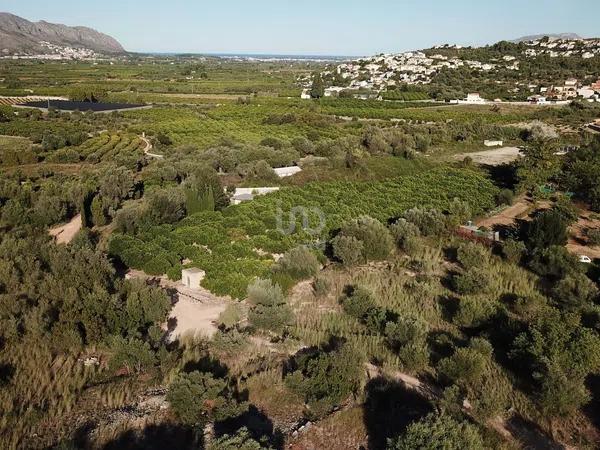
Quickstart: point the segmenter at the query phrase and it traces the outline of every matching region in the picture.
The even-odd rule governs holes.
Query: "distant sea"
[[[344,61],[356,59],[358,56],[325,55],[300,55],[278,54],[257,54],[235,53],[160,53],[151,53],[149,54],[164,56],[188,56],[186,57],[197,56],[216,57],[228,59],[258,61],[314,61],[316,62],[321,61],[325,62],[330,61]]]

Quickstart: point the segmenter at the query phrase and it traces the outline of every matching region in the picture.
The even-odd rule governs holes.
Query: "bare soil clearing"
[[[490,217],[486,217],[476,222],[476,225],[480,227],[485,227],[492,230],[497,225],[511,225],[518,219],[525,219],[536,207],[535,203],[529,198],[525,197],[521,197],[516,200],[514,204],[502,210],[497,214]]]
[[[211,338],[216,333],[217,328],[216,322],[220,315],[231,301],[230,299],[216,296],[204,288],[195,289],[191,289],[180,283],[173,282],[165,278],[161,278],[161,287],[175,290],[174,298],[176,302],[173,307],[168,319],[169,327],[169,340],[174,341],[187,334],[200,335]]]
[[[530,220],[532,212],[548,209],[552,207],[551,201],[534,202],[531,198],[525,197],[521,197],[511,206],[490,217],[483,218],[475,223],[477,226],[492,229],[497,225],[508,226],[513,224],[518,220]],[[586,230],[590,228],[600,228],[600,220],[591,218],[589,211],[584,211],[581,215],[578,220],[569,230],[569,240],[566,248],[572,253],[578,256],[584,255],[594,259],[600,259],[600,246],[594,247],[587,245]]]
[[[179,293],[177,302],[174,306],[169,316],[169,323],[174,322],[174,328],[170,331],[169,340],[174,341],[187,334],[200,335],[210,338],[216,333],[217,329],[216,322],[220,315],[227,307],[227,303],[217,303],[215,302],[205,303],[183,294]]]
[[[503,147],[500,148],[475,152],[463,153],[452,156],[454,160],[462,160],[469,156],[475,163],[494,166],[510,163],[518,159],[521,155],[521,150],[517,147]]]
[[[204,288],[194,289],[189,288],[179,282],[174,282],[165,277],[155,277],[138,270],[131,270],[126,275],[126,279],[158,280],[159,285],[171,295],[173,305],[167,321],[168,335],[167,339],[171,342],[175,341],[186,335],[198,335],[210,338],[215,334],[218,329],[216,323],[220,315],[232,301],[230,298],[216,296]]]
[[[600,246],[593,246],[586,245],[587,240],[586,235],[586,230],[590,228],[600,229],[600,219],[592,219],[588,214],[584,214],[579,219],[570,229],[569,241],[566,248],[572,253],[576,254],[579,256],[584,255],[589,257],[592,259],[600,259]]]
[[[82,226],[82,222],[81,215],[76,215],[69,223],[50,229],[49,234],[54,237],[57,244],[67,244],[71,242]]]

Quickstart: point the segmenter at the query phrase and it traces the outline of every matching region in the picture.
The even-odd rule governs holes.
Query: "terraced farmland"
[[[76,147],[67,147],[59,150],[49,155],[48,160],[52,162],[66,163],[81,162],[86,162],[94,164],[110,161],[122,165],[129,166],[138,162],[144,155],[145,142],[139,137],[133,134],[123,133],[112,134],[108,133],[103,133],[88,140],[81,145]]]

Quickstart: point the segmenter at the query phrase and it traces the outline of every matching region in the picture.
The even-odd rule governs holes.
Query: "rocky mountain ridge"
[[[5,56],[14,55],[34,55],[57,54],[68,49],[75,53],[81,50],[85,50],[101,54],[113,55],[126,53],[124,49],[116,39],[90,28],[78,26],[74,27],[42,21],[38,22],[32,22],[9,13],[0,13],[0,53]]]

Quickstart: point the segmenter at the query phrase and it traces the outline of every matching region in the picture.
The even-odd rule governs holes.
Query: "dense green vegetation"
[[[287,188],[275,194],[259,198],[252,202],[229,208],[222,212],[207,212],[190,216],[174,226],[164,225],[141,230],[133,235],[114,235],[109,248],[112,255],[119,256],[127,266],[142,269],[148,273],[157,275],[167,273],[175,279],[179,276],[182,260],[189,259],[196,266],[206,271],[205,287],[218,294],[228,294],[241,299],[245,293],[248,282],[258,276],[264,276],[270,265],[270,258],[258,256],[257,249],[268,252],[281,253],[308,239],[318,243],[347,220],[364,214],[384,220],[398,216],[408,209],[421,204],[446,210],[455,198],[468,202],[474,215],[493,207],[496,191],[491,183],[475,172],[443,168],[426,172],[418,176],[383,182],[341,183],[314,183],[301,188]],[[324,227],[312,236],[301,228],[302,216],[289,216],[296,205],[306,208],[312,228]],[[277,226],[295,231],[290,234],[281,234]]]
[[[598,116],[597,106],[576,104],[562,108],[458,106],[395,100],[426,100],[428,91],[400,88],[386,101],[322,97],[321,63],[245,62],[193,57],[133,58],[108,64],[1,61],[0,92],[46,94],[156,102],[154,109],[110,114],[59,113],[1,107],[0,148],[0,442],[2,448],[137,448],[280,449],[284,448],[463,449],[527,447],[526,435],[541,446],[569,445],[592,449],[596,444],[600,348],[599,265],[579,263],[578,252],[598,250],[600,194],[599,138],[571,131]],[[478,168],[468,159],[449,163],[453,154],[481,150],[484,138],[524,147],[524,158],[508,165]],[[512,224],[493,225],[504,241],[492,242],[456,229],[467,222],[503,213],[514,201],[529,208]],[[214,335],[174,335],[178,317],[169,315],[187,300],[191,317],[197,307]],[[205,270],[198,301],[176,291],[183,267]],[[56,244],[47,229],[80,216],[82,227],[67,244]],[[280,190],[234,206],[229,203],[235,188],[277,186]],[[487,82],[455,72],[431,85],[457,91]],[[298,78],[313,76],[312,100],[300,100]],[[278,178],[273,169],[297,164],[303,171],[289,178]],[[144,132],[160,158],[146,155]],[[490,58],[515,49],[486,48]]]

